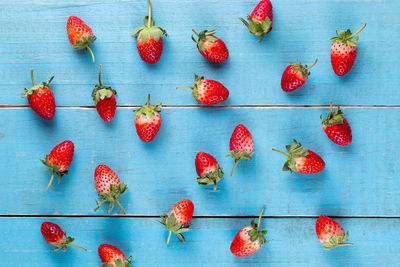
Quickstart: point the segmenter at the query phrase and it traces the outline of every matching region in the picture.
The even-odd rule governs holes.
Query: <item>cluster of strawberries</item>
[[[151,65],[159,61],[163,48],[163,35],[168,36],[165,30],[154,25],[151,10],[151,4],[149,0],[149,15],[144,18],[144,26],[135,30],[132,36],[137,36],[137,47],[141,59]],[[108,213],[112,210],[115,204],[126,214],[118,199],[128,188],[118,177],[116,173],[106,165],[98,165],[94,171],[95,188],[100,198],[95,211],[105,202],[109,203]],[[334,72],[340,76],[347,74],[353,64],[357,54],[358,33],[367,25],[365,25],[353,35],[350,30],[337,32],[339,36],[332,38],[331,61]],[[321,157],[294,140],[292,145],[286,145],[287,153],[272,149],[289,157],[281,170],[308,174],[317,173],[324,169],[325,163]],[[135,111],[135,124],[138,136],[143,142],[152,142],[161,127],[161,103],[150,105],[150,94],[145,105]],[[250,255],[259,249],[266,241],[264,236],[268,231],[259,230],[264,207],[258,219],[258,224],[253,220],[250,225],[243,228],[236,235],[231,245],[231,252],[238,257]],[[23,90],[31,107],[42,118],[50,120],[55,116],[55,98],[49,86],[54,77],[36,86],[32,69],[31,74],[33,88]],[[177,203],[168,215],[163,216],[160,222],[169,232],[167,245],[173,232],[180,241],[184,241],[183,233],[188,231],[194,208],[193,202],[186,199]],[[229,95],[229,91],[218,81],[206,79],[195,74],[194,86],[177,87],[192,89],[193,96],[197,102],[208,105],[212,105],[225,101]],[[52,174],[46,192],[50,186],[55,175],[60,179],[67,174],[74,155],[74,144],[70,141],[64,141],[55,147],[42,161]],[[208,60],[218,63],[226,61],[230,55],[224,42],[215,36],[216,30],[195,32],[192,38],[201,54]],[[323,129],[329,138],[338,145],[349,145],[352,140],[351,128],[339,107],[334,111],[331,103],[330,113],[322,122]],[[245,20],[240,18],[252,34],[260,37],[259,42],[271,31],[273,22],[272,5],[269,0],[262,0]],[[241,160],[250,160],[254,152],[254,142],[250,131],[240,123],[234,130],[230,140],[230,156],[236,160],[230,176]],[[221,167],[213,156],[204,152],[199,152],[195,159],[195,165],[198,176],[197,182],[202,185],[213,185],[215,191],[224,174]],[[101,64],[99,70],[99,81],[91,94],[100,117],[108,123],[113,119],[116,111],[116,92],[112,87],[103,85],[101,79]],[[317,219],[316,229],[318,238],[324,247],[329,249],[350,243],[344,243],[348,237],[340,225],[325,215]],[[89,46],[96,38],[91,29],[79,18],[72,16],[67,21],[67,31],[70,42],[75,49],[86,49],[91,53],[94,63],[94,55]],[[284,91],[291,92],[304,85],[310,74],[309,70],[316,64],[317,60],[310,67],[297,63],[290,64],[282,75],[281,86]],[[80,247],[71,243],[74,239],[67,236],[58,225],[45,221],[40,228],[47,242],[55,247],[65,251],[67,245]],[[104,266],[129,266],[132,257],[126,258],[118,248],[104,244],[99,247],[98,251]]]

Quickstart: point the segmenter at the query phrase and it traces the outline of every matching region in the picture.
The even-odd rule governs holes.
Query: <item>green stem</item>
[[[31,72],[30,70],[31,78],[33,86],[35,86],[34,75],[33,74],[34,70],[32,68]]]
[[[65,245],[77,247],[83,249],[85,251],[87,251],[87,249],[81,246],[74,244],[70,243],[72,244],[67,244]]]
[[[91,55],[93,62],[94,63],[95,62],[95,58],[93,53],[89,46],[85,47],[88,49]]]
[[[317,58],[314,63],[310,66],[304,69],[308,70],[314,67],[316,64],[318,60]]]
[[[148,94],[148,96],[146,104],[148,107],[150,104],[150,94]]]
[[[357,35],[365,28],[367,24],[365,23],[360,29],[349,37],[346,39],[350,39]]]
[[[342,244],[337,244],[337,246],[341,246],[354,245],[354,243],[340,243]]]
[[[232,169],[230,176],[232,176],[235,169],[238,164],[241,160],[240,158],[238,161],[237,159]]]
[[[99,70],[99,76],[98,74],[99,83],[100,87],[102,87],[101,76],[102,65],[100,63]]]
[[[259,216],[257,226],[257,233],[259,231],[260,223],[261,223],[261,219],[265,209],[265,206],[264,206]]]
[[[168,246],[171,236],[172,232],[170,230],[168,236],[166,243],[167,247]]]
[[[213,191],[216,192],[217,188],[217,183],[214,179],[214,184]]]
[[[52,183],[52,180],[53,182],[55,172],[53,170],[51,178],[49,182],[45,191],[46,192],[47,192]]]
[[[176,89],[192,89],[192,90],[195,88],[188,86],[179,86],[181,87],[176,87]]]
[[[150,0],[148,0],[149,10],[148,21],[148,25],[147,25],[149,29],[151,26],[152,12],[151,4]]]
[[[272,149],[272,151],[279,153],[280,153],[289,157],[290,155],[290,154],[280,151],[281,150]]]
[[[199,35],[193,28],[192,31],[193,31],[195,35],[199,37]]]
[[[330,112],[333,113],[333,105],[331,100],[330,103]]]
[[[126,215],[126,213],[119,201],[115,198],[115,201],[118,206],[124,215]]]

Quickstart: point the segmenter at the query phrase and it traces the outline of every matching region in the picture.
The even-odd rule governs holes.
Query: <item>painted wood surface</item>
[[[399,145],[393,137],[400,129],[400,123],[397,119],[399,108],[345,108],[344,112],[353,128],[353,143],[348,147],[340,147],[329,141],[322,129],[319,116],[327,112],[327,108],[231,108],[209,109],[187,108],[167,108],[162,111],[163,124],[158,136],[151,144],[145,144],[137,137],[133,124],[134,115],[131,108],[119,108],[115,120],[108,124],[99,119],[95,109],[57,108],[55,121],[45,122],[28,108],[2,109],[3,117],[20,118],[7,125],[2,132],[1,144],[4,149],[2,153],[4,160],[0,161],[1,169],[8,171],[7,188],[0,196],[1,203],[11,203],[0,207],[0,214],[93,214],[96,195],[93,176],[95,167],[99,164],[107,164],[129,185],[129,192],[120,199],[129,214],[158,215],[166,211],[174,203],[185,198],[191,198],[196,207],[195,215],[257,215],[263,204],[268,206],[268,215],[317,215],[323,212],[338,215],[399,216],[400,186],[396,179],[399,166],[395,160]],[[285,145],[292,142],[293,137],[310,149],[321,155],[326,162],[326,170],[316,175],[291,174],[279,171],[285,161],[284,156],[271,151],[272,148],[284,149]],[[59,184],[55,183],[48,193],[44,193],[50,174],[40,171],[45,167],[40,161],[55,145],[68,138],[75,142],[75,156],[68,175]],[[235,160],[225,157],[229,151],[229,138],[238,123],[246,125],[252,133],[255,141],[255,157],[248,164],[241,162],[232,177],[228,176]],[[193,159],[198,151],[205,151],[215,156],[225,170],[225,177],[219,184],[219,191],[214,193],[211,187],[198,186]],[[105,207],[100,214],[107,212]]]
[[[2,218],[0,222],[0,232],[5,240],[13,240],[14,246],[10,247],[7,242],[0,242],[0,248],[3,254],[0,258],[0,265],[6,265],[12,261],[17,266],[26,266],[27,260],[30,266],[101,266],[97,253],[97,248],[100,244],[107,243],[118,246],[127,255],[134,255],[134,266],[255,266],[346,266],[398,266],[400,259],[400,249],[398,245],[398,240],[400,225],[400,219],[341,219],[337,220],[351,233],[349,239],[355,246],[340,247],[330,251],[323,250],[315,235],[315,218],[268,218],[263,220],[263,227],[269,231],[266,237],[270,242],[266,244],[258,251],[250,257],[238,258],[231,254],[229,248],[231,242],[238,230],[249,223],[250,219],[226,219],[220,218],[192,219],[192,231],[185,234],[186,241],[183,245],[173,237],[169,246],[164,245],[167,234],[166,230],[153,218],[142,219],[112,218]],[[68,234],[76,238],[75,243],[88,248],[87,252],[71,246],[66,253],[61,252],[51,253],[52,247],[45,242],[39,231],[40,225],[45,220],[55,222],[62,226]]]
[[[400,0],[274,0],[274,29],[260,45],[236,18],[246,16],[258,1],[250,0],[153,0],[153,12],[157,25],[164,27],[169,34],[161,61],[152,67],[140,61],[131,32],[140,25],[147,12],[147,1],[113,0],[50,1],[0,0],[0,177],[3,185],[0,190],[0,238],[9,242],[0,242],[0,266],[100,266],[96,248],[102,243],[110,243],[135,256],[134,266],[347,266],[399,266],[400,184],[397,178],[400,167],[397,157],[400,146],[396,139],[400,129],[398,84],[400,79],[396,68],[400,41],[399,18]],[[93,182],[94,168],[99,164],[107,164],[129,185],[129,191],[119,199],[130,216],[124,219],[116,209],[108,216],[105,207],[94,213],[96,193]],[[366,21],[367,27],[360,35],[357,61],[347,77],[335,77],[330,65],[330,40],[336,29],[358,29]],[[328,167],[321,173],[309,176],[280,172],[285,157],[272,152],[271,148],[283,149],[293,137],[323,157]],[[257,253],[247,258],[236,258],[229,253],[229,245],[237,231],[257,215],[263,205],[267,206],[265,226],[269,231],[267,238],[270,242]],[[164,244],[167,233],[154,219],[161,214],[168,212],[174,203],[185,198],[191,198],[195,205],[195,218],[185,244],[179,244],[175,238],[168,248]],[[29,69],[34,69],[37,83],[55,75],[52,85],[58,107],[55,119],[49,122],[42,120],[27,107],[27,100],[19,97],[23,88],[31,86]],[[132,108],[144,104],[147,94],[164,103],[162,129],[153,143],[145,144],[138,139],[133,124]],[[176,86],[193,84],[193,72],[222,82],[230,91],[229,100],[215,108],[199,108],[188,91],[175,91]],[[76,151],[69,173],[60,184],[54,184],[48,193],[44,193],[49,177],[39,160],[57,144],[66,139],[74,140]],[[330,142],[322,131],[319,116],[325,114],[330,100],[345,105],[345,115],[353,129],[353,144],[348,147],[340,147]],[[218,65],[208,63],[197,51],[190,37],[192,29],[214,29],[226,43],[231,53],[228,62]],[[326,252],[320,246],[314,231],[316,217],[322,214],[334,216],[350,234],[350,240],[356,245]],[[234,160],[224,157],[228,154],[230,134],[238,123],[244,123],[254,136],[256,151],[253,161],[240,163],[233,177],[228,176]],[[118,111],[113,123],[105,124],[97,115],[91,96],[100,63],[103,64],[103,83],[117,88]],[[91,63],[90,54],[73,50],[68,41],[65,28],[69,15],[77,15],[91,26],[98,39],[92,46],[97,64]],[[213,154],[224,168],[225,176],[216,192],[195,182],[194,157],[199,150]],[[58,223],[81,244],[90,250],[86,253],[73,248],[67,253],[53,253],[40,234],[40,224],[46,220]],[[287,64],[299,60],[308,65],[316,58],[320,59],[306,85],[288,95],[279,88],[281,75]]]
[[[175,91],[176,86],[193,84],[193,72],[223,82],[232,93],[226,105],[283,104],[288,105],[325,104],[332,100],[341,104],[396,105],[400,100],[397,90],[400,79],[396,68],[400,34],[396,26],[400,24],[400,4],[399,0],[287,0],[273,1],[274,11],[274,29],[262,44],[256,44],[257,39],[248,32],[237,18],[245,16],[251,11],[257,1],[243,0],[203,1],[197,0],[177,1],[173,0],[153,1],[154,16],[158,25],[166,28],[169,36],[165,41],[164,53],[160,62],[154,66],[150,66],[140,60],[131,34],[135,28],[143,24],[142,20],[147,13],[147,1],[86,0],[78,1],[61,0],[51,1],[1,0],[0,5],[0,38],[1,48],[0,66],[1,91],[8,94],[0,94],[0,105],[26,104],[26,100],[19,98],[19,93],[30,84],[29,69],[35,68],[37,80],[46,80],[52,75],[56,76],[53,84],[58,106],[94,105],[90,95],[97,80],[98,64],[92,64],[89,53],[74,51],[69,44],[65,28],[67,19],[72,13],[79,16],[92,28],[98,39],[92,46],[98,63],[102,63],[104,83],[112,85],[118,92],[118,104],[123,105],[141,104],[146,93],[151,92],[154,97],[169,105],[187,105],[195,103],[189,92]],[[330,38],[334,36],[336,30],[350,28],[354,31],[361,27],[366,21],[368,25],[360,35],[358,56],[354,67],[348,76],[341,78],[335,76],[330,65]],[[192,27],[198,30],[215,28],[230,50],[230,59],[222,65],[209,64],[198,52],[190,37]],[[283,70],[290,63],[298,60],[310,65],[316,58],[320,59],[305,87],[290,94],[284,93],[280,88],[280,81]]]

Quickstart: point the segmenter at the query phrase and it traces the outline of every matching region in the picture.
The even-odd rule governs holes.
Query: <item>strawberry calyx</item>
[[[128,258],[124,261],[123,261],[120,259],[116,259],[114,262],[114,264],[106,263],[102,263],[102,267],[129,267],[132,262],[132,256],[131,256]]]
[[[192,94],[193,96],[196,100],[197,101],[199,96],[198,92],[198,88],[202,80],[204,80],[204,77],[202,76],[198,76],[195,72],[194,74],[195,80],[193,86],[184,86],[176,87],[176,89],[190,89],[192,90]]]
[[[35,84],[33,72],[33,70],[30,71],[31,75],[31,78],[33,86],[30,88],[29,89],[25,88],[24,87],[24,92],[22,93],[22,97],[24,98],[29,96],[30,95],[31,95],[37,90],[41,88],[48,87],[51,82],[54,78],[54,76],[51,77],[47,82],[43,82],[40,84]]]
[[[272,23],[268,16],[261,22],[257,20],[253,20],[249,14],[247,17],[248,22],[242,18],[237,18],[247,27],[250,32],[251,33],[257,36],[260,36],[260,39],[256,43],[260,43],[263,39],[265,35],[269,33],[272,29],[271,25]]]
[[[95,58],[93,53],[89,45],[94,42],[97,38],[95,35],[83,35],[78,41],[73,44],[73,47],[78,50],[87,49],[90,53],[94,64],[95,61]]]
[[[169,214],[171,215],[167,215],[161,216],[161,220],[159,222],[166,227],[167,230],[169,230],[169,233],[166,244],[168,245],[170,240],[171,234],[172,233],[174,233],[177,237],[180,242],[186,241],[182,233],[190,231],[189,226],[186,226],[182,224],[177,223],[176,218],[174,213]]]
[[[52,242],[51,245],[55,247],[56,247],[53,251],[53,252],[56,251],[61,250],[64,252],[67,250],[67,246],[74,246],[82,249],[86,251],[87,251],[84,247],[74,244],[71,243],[74,241],[74,238],[68,236],[68,237],[64,234],[61,241],[59,242]]]
[[[358,34],[366,27],[366,24],[365,24],[355,33],[353,35],[350,29],[345,30],[347,31],[342,30],[336,31],[337,34],[338,35],[330,39],[332,40],[332,41],[345,44],[352,46],[356,46],[357,41],[358,43],[359,38]]]
[[[291,145],[287,145],[286,148],[289,153],[286,153],[275,149],[271,149],[275,152],[277,152],[285,155],[289,157],[288,158],[280,171],[284,171],[297,172],[296,159],[299,158],[304,157],[308,155],[309,151],[300,144],[302,143],[297,142],[294,138],[293,140],[293,144]]]
[[[205,53],[205,48],[204,44],[206,41],[209,42],[214,42],[218,40],[214,35],[216,32],[216,30],[210,30],[212,31],[204,30],[199,33],[197,33],[193,28],[192,30],[194,33],[198,38],[198,40],[195,39],[193,35],[192,34],[192,39],[197,45],[198,49]]]
[[[92,92],[92,97],[94,101],[94,105],[96,106],[98,102],[99,102],[105,98],[107,97],[108,98],[113,96],[111,95],[115,95],[118,93],[112,87],[108,86],[103,86],[101,80],[101,72],[102,66],[100,63],[99,72],[99,84],[95,85],[95,87]]]
[[[122,183],[117,187],[113,184],[110,185],[110,192],[106,194],[104,193],[98,193],[99,197],[100,195],[101,201],[96,200],[97,207],[93,210],[96,212],[101,206],[104,202],[109,202],[109,206],[108,213],[110,213],[113,209],[116,203],[123,213],[125,215],[126,213],[122,206],[119,202],[118,199],[121,195],[125,193],[128,188],[126,184]]]
[[[339,105],[337,105],[337,108],[334,112],[333,110],[332,101],[330,104],[330,112],[326,117],[326,118],[322,120],[322,122],[322,124],[328,127],[329,127],[332,125],[338,125],[343,124],[343,115],[342,117],[343,112],[340,109]],[[321,114],[321,119],[322,119],[322,115]]]
[[[310,74],[309,69],[313,68],[316,64],[318,60],[317,58],[314,63],[309,67],[306,65],[303,66],[300,62],[296,63],[292,63],[293,70],[296,72],[300,72],[303,78],[304,79],[308,78],[308,77],[311,73]]]
[[[152,19],[151,4],[150,0],[148,0],[149,10],[149,15],[144,18],[144,22],[145,26],[143,27],[136,28],[132,34],[132,37],[135,37],[137,35],[140,40],[144,43],[150,38],[154,39],[158,43],[159,39],[163,37],[163,35],[168,36],[166,31],[162,28],[160,27],[154,26],[154,20]]]
[[[206,173],[196,179],[197,182],[201,185],[209,185],[213,184],[214,186],[214,191],[216,191],[217,185],[217,184],[222,178],[224,174],[221,167],[220,167],[218,163],[215,168],[215,171],[211,173]]]
[[[146,104],[144,105],[140,108],[135,111],[134,110],[136,118],[137,117],[142,115],[150,117],[152,117],[154,116],[156,112],[160,114],[161,110],[162,103],[158,102],[157,101],[155,105],[151,105],[150,102],[150,94],[148,94],[148,98]]]
[[[243,159],[247,160],[245,161],[247,162],[252,159],[252,154],[253,156],[254,152],[248,153],[250,152],[244,151],[232,150],[231,149],[230,154],[227,155],[227,157],[231,157],[235,159],[235,163],[231,171],[230,177],[231,176],[232,176],[235,169],[239,162]]]
[[[48,168],[43,170],[44,171],[48,170],[52,175],[50,180],[45,191],[47,192],[53,181],[55,174],[57,174],[58,178],[58,183],[60,183],[61,178],[66,175],[68,174],[68,170],[62,171],[60,173],[60,168],[59,166],[55,164],[51,164],[48,160],[48,155],[47,154],[44,160],[40,159],[40,161]]]
[[[260,247],[264,244],[269,242],[266,240],[264,235],[269,231],[265,230],[260,230],[260,225],[262,216],[265,209],[265,207],[263,207],[258,219],[258,223],[255,222],[255,219],[252,220],[250,225],[251,229],[248,232],[249,237],[250,235],[250,240],[251,242],[255,242],[258,241],[260,246]]]
[[[321,244],[326,248],[323,249],[327,250],[330,250],[336,247],[337,246],[353,245],[353,243],[343,243],[348,240],[349,232],[344,233],[346,234],[335,235],[331,237],[330,236],[329,242],[325,242]]]

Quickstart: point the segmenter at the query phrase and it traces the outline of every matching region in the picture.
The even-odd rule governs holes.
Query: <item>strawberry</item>
[[[35,83],[33,74],[33,70],[31,70],[31,79],[34,86],[29,89],[25,88],[24,90],[23,97],[27,97],[29,104],[34,111],[41,117],[45,119],[49,120],[53,118],[55,114],[55,110],[56,106],[54,96],[50,88],[48,87],[52,80],[53,80],[54,76],[51,77],[49,81],[40,83],[42,84],[36,85]]]
[[[106,165],[98,165],[95,170],[94,176],[95,182],[95,187],[97,192],[101,199],[100,202],[96,200],[97,206],[94,211],[97,211],[104,202],[109,202],[109,206],[108,213],[110,213],[114,207],[114,203],[116,203],[125,216],[126,213],[122,206],[118,200],[118,197],[122,195],[128,188],[126,184],[120,183],[120,180],[115,172]]]
[[[82,249],[86,251],[87,251],[85,248],[75,244],[70,243],[74,241],[74,238],[70,237],[67,237],[63,230],[56,224],[49,222],[43,222],[41,225],[41,232],[46,242],[55,247],[54,251],[52,252],[57,251],[61,249],[61,250],[65,252],[67,250],[67,246],[74,246]]]
[[[230,249],[233,254],[238,257],[245,257],[250,255],[260,249],[263,244],[268,243],[263,235],[267,234],[267,230],[260,230],[260,226],[262,215],[265,209],[265,206],[260,213],[257,225],[254,218],[251,222],[251,225],[243,228],[239,230],[231,244]]]
[[[349,72],[353,65],[357,55],[357,47],[356,43],[358,42],[359,38],[357,35],[366,27],[365,23],[360,30],[353,34],[349,29],[346,31],[343,30],[337,31],[337,36],[330,38],[333,42],[331,46],[331,61],[332,67],[335,73],[339,76],[344,76]]]
[[[102,264],[103,267],[129,267],[132,262],[132,256],[130,256],[127,260],[126,258],[122,251],[115,247],[107,244],[103,244],[98,247],[98,253],[101,260]]]
[[[192,39],[197,45],[197,47],[201,55],[202,55],[208,60],[218,63],[224,62],[228,59],[229,53],[227,48],[224,42],[220,39],[215,36],[216,30],[210,30],[212,31],[205,30],[198,33],[193,29],[192,30],[198,38],[196,41],[192,34]]]
[[[132,35],[134,38],[137,34],[137,47],[139,54],[143,61],[150,64],[154,64],[158,62],[162,54],[163,48],[163,35],[167,36],[166,31],[160,27],[154,26],[154,22],[152,18],[151,9],[151,4],[150,0],[148,0],[149,10],[149,15],[144,18],[145,27],[136,28]]]
[[[94,101],[94,105],[95,105],[99,115],[104,121],[109,122],[113,119],[116,111],[116,102],[115,95],[118,93],[111,87],[107,86],[103,86],[101,80],[101,70],[102,66],[100,64],[99,71],[99,84],[95,86],[94,90],[92,92],[92,97]]]
[[[231,172],[231,177],[235,169],[239,162],[243,159],[247,161],[250,160],[254,152],[254,142],[251,134],[247,128],[244,125],[240,124],[235,128],[230,140],[230,153],[228,156],[235,158],[235,163]]]
[[[203,152],[199,152],[196,156],[195,161],[196,171],[199,177],[197,178],[197,182],[202,185],[209,185],[213,184],[214,186],[214,190],[215,192],[217,188],[217,184],[222,178],[224,173],[223,172],[216,159],[211,155],[207,153]]]
[[[330,250],[336,247],[336,246],[353,245],[353,243],[342,243],[348,240],[349,232],[345,233],[343,229],[337,222],[330,218],[326,216],[321,216],[317,219],[316,226],[316,233],[318,238],[321,243],[325,248],[325,250]]]
[[[330,104],[330,112],[326,118],[322,122],[323,129],[327,135],[329,139],[330,139],[335,143],[339,145],[345,146],[350,144],[352,140],[352,134],[350,126],[347,121],[342,114],[343,114],[338,105],[336,111],[333,112],[332,101]],[[322,120],[322,114],[321,117]]]
[[[250,16],[247,16],[248,23],[243,18],[239,18],[243,23],[249,30],[250,32],[256,36],[260,36],[258,43],[262,41],[265,35],[269,33],[272,29],[273,17],[273,8],[271,2],[268,0],[262,0],[258,4],[253,11]]]
[[[67,25],[67,32],[69,40],[71,44],[74,48],[78,50],[87,49],[90,53],[92,57],[93,63],[95,62],[94,54],[93,53],[89,46],[92,43],[96,40],[96,36],[93,33],[90,27],[87,25],[79,18],[75,16],[71,16],[68,18]]]
[[[148,94],[148,98],[146,104],[137,110],[135,112],[135,124],[138,136],[142,141],[147,142],[151,142],[155,137],[160,129],[162,120],[160,115],[162,103],[158,102],[154,105],[150,105],[150,94]]]
[[[293,145],[287,145],[286,148],[289,153],[286,153],[275,149],[271,149],[274,151],[288,156],[288,159],[281,170],[284,171],[297,172],[305,174],[311,174],[319,172],[323,170],[325,166],[325,163],[321,157],[312,151],[305,148],[293,138]]]
[[[71,163],[73,158],[74,150],[74,146],[73,142],[69,141],[64,141],[53,148],[49,155],[46,155],[45,159],[41,160],[43,164],[47,166],[49,171],[52,175],[47,187],[46,189],[46,193],[52,183],[55,174],[57,174],[59,181],[64,176],[68,174],[68,170],[67,170]]]
[[[225,101],[229,96],[229,92],[222,84],[217,81],[212,80],[208,79],[204,79],[204,77],[200,77],[194,73],[195,77],[195,81],[193,87],[187,86],[181,86],[176,88],[178,89],[187,88],[193,90],[192,94],[196,101],[208,105],[214,105],[221,102]]]
[[[168,246],[170,239],[172,231],[177,237],[181,242],[185,241],[185,237],[181,234],[189,231],[189,224],[191,220],[193,214],[194,208],[192,201],[186,199],[179,202],[174,206],[169,215],[165,215],[161,217],[160,223],[166,227],[169,232],[168,237],[166,243]]]
[[[293,63],[288,66],[285,70],[282,76],[281,81],[281,86],[282,90],[286,92],[290,92],[295,90],[304,85],[304,84],[307,80],[309,75],[310,75],[309,69],[310,69],[315,66],[316,62],[317,64],[317,58],[314,63],[309,67],[306,65],[304,66],[300,63]]]

